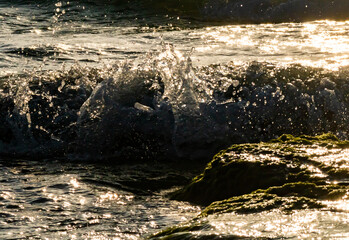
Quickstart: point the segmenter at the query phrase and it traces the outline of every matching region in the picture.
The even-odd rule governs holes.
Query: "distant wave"
[[[184,16],[188,16],[209,21],[220,21],[232,23],[255,23],[270,22],[274,23],[279,22],[301,22],[305,21],[329,19],[334,20],[344,20],[349,19],[349,1],[345,0],[167,0],[169,1],[156,0],[130,1],[110,0],[113,5],[122,5],[138,9],[149,9],[162,12],[165,11]]]
[[[162,51],[137,59],[137,63],[131,61],[97,69],[77,66],[67,70],[47,72],[33,72],[23,76],[13,77],[1,83],[0,98],[0,155],[37,157],[58,156],[98,159],[112,159],[116,161],[127,161],[131,159],[174,159],[178,158],[195,159],[207,158],[223,147],[235,143],[265,141],[285,133],[300,134],[313,134],[331,132],[342,138],[349,138],[349,69],[334,72],[297,65],[281,67],[266,63],[251,63],[241,66],[229,64],[213,65],[196,68],[192,67],[190,58],[179,53],[171,47],[165,47]]]
[[[221,1],[209,0],[204,6],[202,11],[203,15],[210,19],[217,19],[225,21],[231,21],[240,23],[245,22],[249,23],[270,22],[294,22],[316,20],[324,19],[341,20],[349,19],[349,2],[345,0],[334,0],[330,1],[326,0],[233,0]]]
[[[222,21],[232,23],[237,23],[286,22],[297,22],[326,19],[337,20],[344,20],[349,19],[349,1],[345,0],[167,0],[169,1],[156,0],[130,1],[118,0],[107,1],[115,5],[122,5],[138,9],[150,9],[158,11],[166,11],[185,16],[188,16],[205,20]]]
[[[74,1],[60,1],[62,8],[68,7],[75,10],[79,10],[73,6],[86,6],[90,8],[98,7],[98,12],[103,11],[110,13],[109,9],[111,6],[113,11],[121,12],[136,13],[137,17],[161,14],[168,14],[205,21],[217,21],[231,23],[260,23],[269,22],[273,23],[282,22],[301,22],[305,21],[329,19],[334,20],[345,20],[349,19],[349,1],[345,0],[170,0],[166,1],[160,0],[107,0],[99,1],[95,0],[83,1],[76,0]],[[54,6],[58,1],[46,0],[22,0],[15,3],[6,3],[6,5],[27,4],[43,7],[50,5]],[[136,15],[130,14],[130,18]]]

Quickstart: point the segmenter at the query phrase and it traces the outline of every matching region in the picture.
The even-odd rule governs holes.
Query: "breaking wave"
[[[190,53],[182,54],[170,46],[164,46],[162,50],[131,61],[118,62],[111,66],[92,68],[75,65],[68,69],[63,68],[58,71],[34,71],[4,79],[0,82],[0,156],[42,157],[59,157],[97,159],[120,161],[156,159],[207,159],[220,149],[234,143],[265,141],[279,136],[284,133],[312,135],[329,131],[340,137],[348,138],[349,130],[348,108],[349,104],[349,70],[345,69],[333,72],[327,70],[296,65],[280,66],[267,63],[254,62],[243,65],[221,64],[198,67],[192,67]]]

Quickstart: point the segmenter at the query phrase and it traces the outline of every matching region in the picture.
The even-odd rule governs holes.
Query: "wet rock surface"
[[[328,186],[328,182],[333,182],[346,184],[348,176],[348,168],[347,161],[343,155],[347,152],[348,142],[338,140],[334,135],[328,134],[315,137],[306,136],[294,137],[291,135],[283,135],[279,138],[266,143],[233,145],[229,148],[218,153],[207,166],[203,173],[192,180],[191,184],[180,190],[172,196],[176,199],[184,200],[203,205],[208,205],[214,201],[226,199],[230,197],[246,194],[259,189],[264,189],[275,186],[281,186],[288,183],[306,182],[316,184],[319,186]]]
[[[232,214],[233,218],[238,214],[256,214],[264,212],[280,212],[284,214],[293,214],[297,211],[313,211],[317,209],[328,212],[340,212],[348,210],[333,208],[333,203],[342,201],[347,202],[349,191],[348,184],[349,162],[348,158],[349,154],[348,141],[341,141],[332,134],[325,134],[316,136],[305,136],[295,137],[291,135],[284,135],[269,142],[256,144],[244,144],[234,145],[216,155],[201,174],[195,177],[190,184],[172,194],[172,199],[183,200],[206,206],[198,216],[190,222],[167,229],[149,238],[152,239],[195,239],[217,239],[221,237],[225,239],[236,239],[227,233],[221,234],[219,228],[213,224],[219,218],[222,224],[226,224],[231,220],[228,214]]]

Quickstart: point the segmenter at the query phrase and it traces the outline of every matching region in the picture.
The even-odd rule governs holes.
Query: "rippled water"
[[[316,11],[308,19],[304,0],[290,1],[280,7],[271,6],[268,10],[249,10],[249,5],[238,5],[231,1],[207,1],[210,5],[195,5],[195,10],[189,1],[183,1],[179,8],[175,1],[143,1],[32,1],[22,0],[15,3],[0,1],[0,153],[0,239],[58,239],[138,239],[163,228],[188,220],[197,215],[200,209],[193,205],[168,200],[163,190],[185,183],[193,174],[181,178],[186,171],[166,169],[166,165],[103,165],[97,162],[101,159],[127,162],[134,157],[156,160],[157,152],[166,152],[165,158],[209,158],[216,150],[233,142],[259,141],[272,138],[286,131],[311,134],[331,131],[342,137],[348,137],[348,110],[349,22],[346,16],[347,3],[341,0],[331,1],[342,4],[328,10],[331,20],[325,20]],[[347,212],[315,211],[306,210],[285,214],[278,211],[248,215],[226,215],[208,220],[213,228],[207,229],[207,235],[216,228],[223,234],[236,234],[249,237],[291,238],[336,237],[344,239],[348,237],[348,216]],[[335,164],[337,160],[318,158],[328,164]],[[96,162],[68,161],[87,158]],[[264,16],[266,12],[273,13],[274,19]],[[248,4],[260,4],[258,0],[250,0]],[[293,12],[300,13],[300,18],[293,17]]]
[[[70,163],[50,160],[46,161],[8,160],[2,159],[0,163],[1,172],[0,177],[1,188],[0,193],[0,239],[46,239],[138,239],[142,236],[158,231],[162,228],[190,219],[197,214],[199,208],[185,203],[166,200],[163,192],[154,193],[144,187],[136,189],[120,184],[126,181],[141,185],[140,179],[150,175],[154,178],[159,177],[159,171],[166,172],[162,167],[156,168],[142,165],[110,167],[109,166],[84,163]],[[144,185],[150,187],[150,184]]]
[[[298,63],[310,66],[323,67],[330,69],[336,69],[349,64],[348,54],[349,44],[348,36],[349,22],[345,21],[324,21],[271,24],[208,26],[210,23],[162,14],[147,15],[139,17],[142,12],[137,14],[132,18],[132,14],[118,11],[117,6],[112,5],[107,8],[63,2],[47,4],[36,4],[10,6],[1,3],[1,34],[0,43],[1,75],[21,72],[25,69],[39,68],[50,69],[59,68],[62,63],[68,64],[76,62],[96,66],[111,63],[116,60],[137,58],[150,51],[158,50],[162,41],[175,45],[178,50],[189,51],[195,47],[192,56],[195,65],[204,65],[231,61],[242,63],[253,61],[263,61],[283,64]]]
[[[246,215],[225,214],[217,217],[211,217],[206,220],[214,227],[214,231],[218,231],[226,235],[233,234],[250,237],[256,237],[276,239],[311,239],[315,238],[328,239],[347,239],[349,236],[349,230],[348,225],[349,223],[348,214],[339,212],[306,210],[302,210],[298,211],[294,211],[287,214],[277,211],[272,211],[265,213],[261,213]],[[206,234],[210,233],[209,229]]]

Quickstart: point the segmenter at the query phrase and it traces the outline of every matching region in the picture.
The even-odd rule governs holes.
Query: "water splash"
[[[269,140],[284,133],[301,134],[314,134],[324,132],[332,132],[343,138],[348,138],[348,71],[344,68],[339,71],[333,71],[296,65],[277,66],[273,64],[253,62],[245,65],[224,64],[199,67],[193,67],[189,53],[183,54],[170,45],[163,45],[159,51],[147,54],[140,58],[121,62],[99,68],[92,68],[76,65],[69,69],[63,68],[59,71],[34,71],[23,76],[12,77],[2,88],[1,107],[5,109],[0,116],[3,123],[9,130],[2,129],[3,133],[1,153],[17,152],[65,155],[98,159],[128,159],[133,158],[148,159],[189,158],[198,159],[207,158],[221,148],[233,143]],[[24,146],[29,142],[35,143],[36,148]]]

